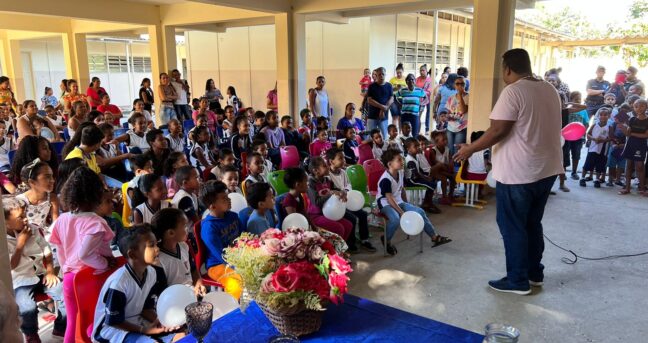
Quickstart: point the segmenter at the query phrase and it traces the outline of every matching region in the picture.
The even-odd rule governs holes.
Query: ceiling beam
[[[176,26],[183,27],[188,25],[214,23],[226,22],[236,20],[249,19],[269,16],[267,12],[254,11],[245,9],[212,5],[195,2],[189,2],[187,3],[180,3],[160,6],[159,10],[161,23],[166,26]]]
[[[104,33],[120,32],[127,31],[132,31],[140,29],[144,27],[143,25],[129,24],[118,23],[112,22],[103,22],[84,20],[73,19],[71,22],[72,31],[76,33],[85,33],[89,34]]]
[[[243,1],[239,0],[190,0],[190,1],[226,7],[235,8],[273,13],[286,12],[290,10],[290,0],[247,0]]]
[[[200,24],[183,26],[179,26],[175,27],[179,30],[184,31],[199,31],[217,33],[225,33],[226,31],[226,27],[221,24],[209,23],[205,24]]]
[[[363,16],[374,15],[371,13],[390,14],[428,10],[471,7],[473,6],[473,0],[375,0],[371,1],[363,0],[294,0],[293,5],[293,10],[298,13],[302,13],[307,14],[312,13],[335,12],[342,12],[342,16]]]
[[[562,47],[575,47],[598,46],[607,46],[630,45],[648,44],[648,36],[641,36],[637,37],[629,37],[617,38],[599,39],[583,40],[561,41],[545,41],[541,43],[543,46]]]
[[[336,12],[332,12],[328,13],[309,14],[305,16],[305,21],[319,21],[332,24],[348,24],[350,20],[348,16],[343,16],[342,13]]]
[[[159,11],[158,6],[149,4],[119,0],[71,0],[57,1],[25,0],[4,0],[0,2],[0,12],[6,12],[79,19],[105,21],[149,25],[159,24]]]
[[[37,16],[11,13],[0,13],[0,18],[1,28],[6,30],[29,31],[60,33],[67,32],[70,27],[70,20],[62,18]]]

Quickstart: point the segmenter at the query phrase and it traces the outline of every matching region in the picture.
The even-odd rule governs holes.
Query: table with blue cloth
[[[300,337],[301,342],[398,342],[402,343],[423,342],[454,343],[467,342],[482,343],[484,336],[479,334],[377,303],[350,295],[346,295],[344,303],[337,306],[332,304],[328,306],[323,318],[322,326],[318,332]],[[272,338],[280,334],[253,301],[243,315],[238,308],[213,322],[210,333],[205,337],[204,342],[250,342],[267,343]],[[184,343],[196,342],[195,338],[190,336],[178,341]]]

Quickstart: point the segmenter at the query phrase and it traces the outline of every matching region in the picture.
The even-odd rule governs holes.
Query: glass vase
[[[246,287],[244,287],[241,296],[239,300],[239,306],[242,313],[246,313],[245,312],[249,306],[250,302],[254,300],[255,294],[255,293],[250,290]]]
[[[520,335],[520,331],[516,328],[512,326],[504,324],[494,323],[490,323],[485,328],[485,337],[482,343],[517,343]]]

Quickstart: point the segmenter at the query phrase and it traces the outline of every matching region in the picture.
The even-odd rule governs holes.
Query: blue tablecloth
[[[344,304],[338,306],[330,305],[325,313],[321,329],[316,333],[299,338],[303,342],[342,342],[346,343],[361,342],[388,342],[407,343],[422,342],[453,343],[468,342],[481,343],[483,339],[482,335],[367,300],[346,294]],[[238,309],[220,318],[213,323],[210,333],[204,339],[204,343],[217,342],[250,342],[267,343],[269,339],[279,334],[256,304],[252,302],[244,315]],[[179,342],[186,343],[195,342],[194,337],[187,337]]]

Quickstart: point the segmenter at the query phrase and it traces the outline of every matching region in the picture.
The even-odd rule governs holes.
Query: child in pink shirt
[[[310,145],[310,156],[322,156],[325,152],[331,148],[331,144],[328,140],[328,134],[326,130],[319,130],[316,135],[317,139]]]
[[[95,268],[99,272],[104,272],[115,265],[115,259],[112,254],[110,243],[113,238],[114,234],[103,218],[93,212],[101,202],[103,194],[104,186],[99,176],[88,168],[83,166],[73,172],[63,187],[61,194],[63,205],[68,212],[63,213],[53,225],[50,243],[57,246],[58,260],[64,275],[63,280],[63,295],[68,317],[64,343],[74,343],[78,306],[74,293],[73,281],[75,274],[85,267]]]
[[[367,68],[364,69],[364,74],[362,78],[359,82],[361,89],[361,94],[364,98],[368,90],[368,89],[372,82],[371,75],[371,71]]]

